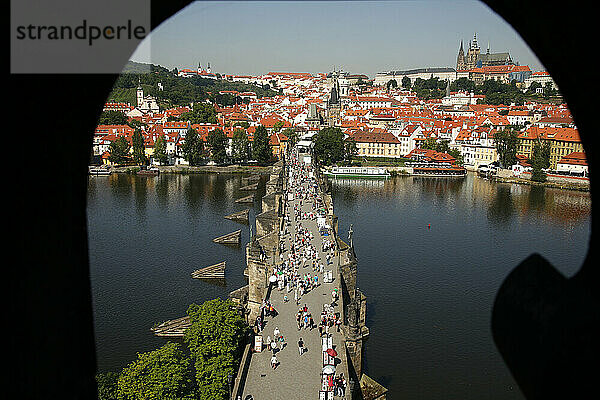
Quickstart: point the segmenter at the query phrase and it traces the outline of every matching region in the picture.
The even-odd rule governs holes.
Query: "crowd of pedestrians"
[[[295,315],[282,314],[279,318],[295,318],[298,335],[298,356],[302,357],[309,350],[303,337],[317,335],[312,331],[317,330],[320,338],[329,338],[335,329],[339,333],[341,324],[340,313],[335,310],[339,296],[337,287],[332,289],[330,302],[326,301],[323,305],[323,298],[318,299],[320,310],[311,310],[304,298],[322,284],[326,270],[333,260],[334,243],[327,228],[319,223],[316,236],[313,232],[315,223],[324,221],[326,213],[317,182],[312,173],[312,166],[300,161],[296,154],[292,154],[288,163],[290,167],[287,171],[287,192],[284,196],[284,223],[280,233],[279,251],[281,256],[273,269],[269,281],[271,285],[271,299],[280,296],[284,303],[294,301],[297,307]],[[283,332],[276,326],[272,334],[267,336],[265,345],[271,352],[271,368],[275,370],[281,365],[277,355],[286,348],[287,344]],[[321,375],[321,389],[326,382],[327,390],[337,396],[343,396],[346,384],[343,374],[330,373]],[[257,333],[264,332],[267,319],[278,317],[279,313],[270,301],[264,300],[255,322]],[[315,371],[320,371],[324,366],[315,365]],[[306,331],[301,336],[300,331]]]

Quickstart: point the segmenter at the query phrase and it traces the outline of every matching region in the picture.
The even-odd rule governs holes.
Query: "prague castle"
[[[477,35],[474,34],[473,40],[469,42],[469,47],[466,54],[464,52],[462,40],[461,42],[457,58],[456,70],[461,71],[490,66],[509,65],[515,65],[508,52],[496,53],[490,53],[489,44],[486,53],[482,54],[479,46],[477,42]]]

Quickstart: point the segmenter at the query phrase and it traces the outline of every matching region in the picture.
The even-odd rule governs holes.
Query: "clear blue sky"
[[[132,61],[149,62],[171,68],[196,68],[199,62],[204,66],[210,61],[213,71],[228,74],[263,74],[269,72],[329,72],[334,67],[353,73],[363,73],[373,78],[376,72],[427,67],[455,67],[460,41],[463,40],[466,49],[475,32],[482,52],[486,51],[489,43],[491,52],[509,52],[513,60],[536,71],[545,69],[541,63],[516,32],[507,23],[484,4],[475,0],[398,0],[394,1],[276,1],[248,2],[202,1],[194,2],[154,30],[131,57]]]

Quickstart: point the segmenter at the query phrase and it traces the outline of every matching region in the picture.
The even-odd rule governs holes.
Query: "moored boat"
[[[466,176],[466,169],[463,167],[448,163],[417,162],[406,163],[406,166],[412,169],[411,175],[416,176],[439,177],[462,177]]]
[[[106,176],[111,174],[112,172],[108,167],[104,166],[91,166],[88,168],[89,174],[89,175],[98,176]]]
[[[378,167],[332,167],[332,169],[324,172],[324,175],[335,178],[367,178],[386,179],[390,177],[390,173],[384,168]]]
[[[159,169],[156,167],[148,167],[150,168],[146,168],[140,169],[137,173],[138,175],[155,176],[159,175]]]

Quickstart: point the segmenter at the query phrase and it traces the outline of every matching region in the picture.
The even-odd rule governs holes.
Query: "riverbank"
[[[558,178],[556,181],[536,182],[528,178],[523,178],[515,177],[510,170],[504,170],[504,173],[498,175],[490,176],[490,179],[494,179],[496,182],[516,184],[521,184],[533,186],[541,186],[551,188],[588,192],[590,191],[590,187],[589,180],[583,180],[582,183],[572,182],[568,182],[567,179],[562,179]],[[401,176],[410,176],[411,174],[408,167],[398,167],[394,168],[386,168],[392,177]],[[472,170],[467,170],[471,173],[477,174],[477,172]],[[523,175],[530,176],[530,174],[525,174]],[[552,179],[553,177],[548,178]]]
[[[235,165],[219,166],[215,165],[193,166],[180,165],[172,166],[155,166],[159,169],[160,173],[175,174],[193,174],[212,173],[235,174],[252,174],[269,175],[272,169],[272,166],[257,166],[239,165]],[[125,167],[111,167],[111,171],[114,173],[136,173],[141,169],[136,166],[127,166]]]
[[[578,191],[589,192],[590,188],[589,180],[583,178],[579,184],[575,178],[572,178],[573,182],[570,182],[567,178],[561,177],[549,176],[547,182],[538,182],[530,180],[531,174],[529,173],[523,173],[524,178],[514,176],[510,170],[501,170],[496,175],[491,177],[491,178],[496,180],[497,182],[523,184],[533,186],[540,186],[544,187]]]
[[[533,186],[541,186],[551,188],[588,192],[590,191],[590,185],[574,184],[563,183],[547,182],[537,182],[526,179],[517,178],[513,178],[493,177],[497,182],[508,183],[512,183],[523,184]]]

